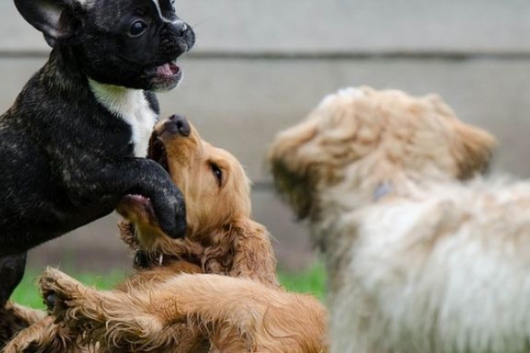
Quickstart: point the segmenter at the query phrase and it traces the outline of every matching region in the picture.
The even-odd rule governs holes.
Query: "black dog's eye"
[[[210,163],[210,167],[214,175],[217,180],[219,186],[223,185],[222,184],[223,179],[223,175],[222,171],[219,167],[219,166],[214,163]]]
[[[145,22],[141,21],[137,21],[133,23],[129,31],[130,35],[134,36],[138,36],[145,32],[146,28],[147,30],[147,25]]]

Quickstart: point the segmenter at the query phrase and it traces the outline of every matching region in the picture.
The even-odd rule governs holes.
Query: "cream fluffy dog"
[[[530,182],[511,183],[485,180],[474,176],[487,167],[495,139],[486,132],[459,121],[451,110],[436,96],[416,98],[399,91],[377,91],[365,87],[344,90],[328,97],[300,124],[279,134],[269,154],[277,187],[300,218],[309,220],[312,239],[323,254],[329,275],[332,353],[515,353],[530,352]]]

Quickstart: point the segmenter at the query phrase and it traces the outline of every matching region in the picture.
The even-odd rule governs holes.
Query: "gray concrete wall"
[[[269,228],[277,240],[276,247],[282,265],[290,268],[303,266],[312,260],[304,227],[294,222],[289,211],[274,195],[264,161],[265,151],[275,133],[301,119],[323,96],[344,86],[367,84],[377,88],[400,88],[419,95],[435,92],[443,96],[463,120],[481,125],[496,134],[500,141],[494,170],[523,177],[530,177],[530,164],[526,157],[530,150],[530,117],[530,3],[526,0],[448,0],[444,1],[424,0],[289,0],[216,0],[177,0],[178,13],[196,28],[197,48],[181,61],[186,79],[178,89],[160,96],[164,116],[176,112],[187,115],[198,127],[206,139],[233,152],[246,167],[256,186],[253,195],[255,218]],[[48,50],[40,34],[31,28],[16,12],[11,0],[4,0],[0,6],[0,109],[6,110],[26,80],[45,61]],[[62,262],[94,269],[128,265],[123,247],[117,239],[114,224],[117,216],[111,216],[33,251],[31,262],[36,265]]]

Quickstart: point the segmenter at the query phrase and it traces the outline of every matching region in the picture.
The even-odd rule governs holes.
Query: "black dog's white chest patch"
[[[142,90],[130,89],[123,87],[102,84],[93,80],[89,80],[91,88],[98,102],[118,117],[122,119],[130,125],[132,131],[131,142],[134,146],[134,155],[137,157],[145,157],[147,153],[149,139],[157,119],[157,115],[151,108]]]

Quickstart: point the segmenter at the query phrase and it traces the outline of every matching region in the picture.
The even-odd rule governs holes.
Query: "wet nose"
[[[178,115],[173,115],[169,117],[170,118],[166,121],[165,126],[166,130],[172,133],[179,134],[185,137],[189,136],[190,132],[190,125],[188,121],[185,117]]]
[[[184,37],[189,28],[189,26],[183,21],[179,20],[175,22],[172,22],[170,25],[171,30],[176,36],[180,37]]]

